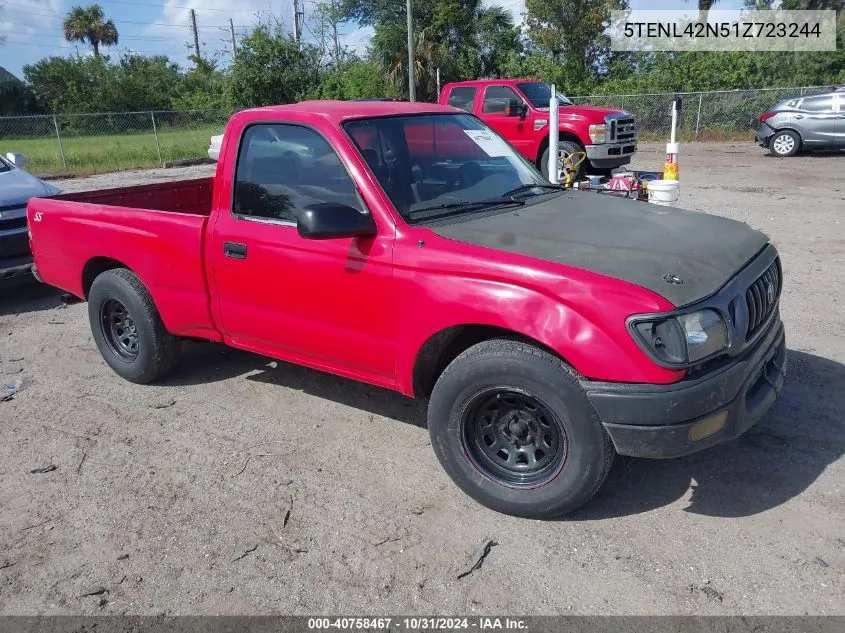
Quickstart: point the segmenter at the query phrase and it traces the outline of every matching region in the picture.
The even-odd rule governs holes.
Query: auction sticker
[[[510,148],[501,138],[490,132],[482,130],[464,130],[464,133],[471,139],[490,157],[500,157],[509,156],[513,153]]]

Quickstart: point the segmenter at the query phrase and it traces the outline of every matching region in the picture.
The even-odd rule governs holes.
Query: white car
[[[0,285],[6,285],[31,276],[32,256],[29,245],[28,230],[26,215],[26,204],[31,197],[42,197],[55,195],[61,193],[60,189],[31,175],[21,168],[27,163],[25,157],[16,153],[10,153],[0,157]]]
[[[272,129],[264,129],[254,145],[261,147],[265,147],[268,151],[270,156],[277,156],[283,147],[285,154],[294,156],[300,160],[314,159],[314,149],[300,143],[292,142],[279,137]],[[223,135],[219,135],[211,136],[207,153],[208,157],[213,161],[218,161],[222,143]]]
[[[211,136],[208,151],[208,157],[212,160],[216,162],[218,159],[222,141],[223,135],[219,135]]]

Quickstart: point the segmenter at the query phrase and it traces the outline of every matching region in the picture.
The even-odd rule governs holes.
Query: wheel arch
[[[128,265],[114,258],[102,256],[97,256],[88,260],[83,267],[81,282],[81,287],[83,298],[87,299],[91,288],[96,278],[103,273],[109,270],[122,268],[123,269],[132,270]]]
[[[436,332],[429,337],[418,351],[414,360],[411,384],[414,397],[429,397],[439,377],[450,363],[458,356],[471,347],[486,340],[503,339],[517,340],[537,347],[559,358],[571,367],[571,364],[556,351],[541,341],[519,332],[502,327],[477,323],[469,323],[447,327]]]

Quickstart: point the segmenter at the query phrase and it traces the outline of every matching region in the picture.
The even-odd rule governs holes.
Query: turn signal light
[[[721,412],[706,418],[693,425],[689,430],[689,440],[692,442],[700,441],[717,433],[723,429],[726,423],[728,415],[728,411]]]

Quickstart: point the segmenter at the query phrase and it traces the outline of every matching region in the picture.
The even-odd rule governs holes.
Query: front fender
[[[678,381],[679,373],[658,367],[642,351],[626,331],[624,318],[634,311],[628,305],[628,298],[617,283],[608,284],[608,291],[598,292],[594,289],[578,292],[573,301],[566,301],[549,293],[496,280],[452,275],[415,275],[406,279],[397,278],[397,282],[405,285],[411,291],[397,293],[409,299],[398,308],[397,382],[402,393],[412,396],[414,366],[419,352],[430,338],[447,329],[462,325],[479,325],[500,328],[532,339],[555,351],[585,378],[610,382],[636,382],[662,384]],[[638,305],[643,306],[640,293]]]

